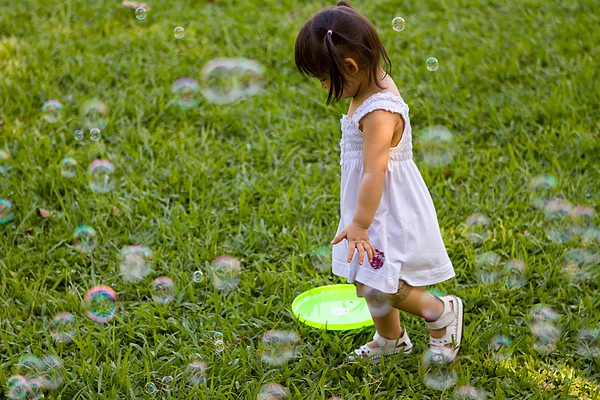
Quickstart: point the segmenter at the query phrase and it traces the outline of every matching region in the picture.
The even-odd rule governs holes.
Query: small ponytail
[[[333,39],[333,34],[332,30],[328,30],[323,40],[329,57],[330,62],[328,63],[329,67],[328,73],[330,80],[330,86],[327,101],[327,105],[331,102],[333,98],[338,99],[341,97],[345,81],[342,69],[344,65],[344,55],[335,45]]]
[[[345,1],[340,1],[335,5],[338,7],[345,7],[352,8],[349,3],[348,3]]]

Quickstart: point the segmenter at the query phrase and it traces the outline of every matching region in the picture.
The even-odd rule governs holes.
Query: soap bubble
[[[147,14],[147,10],[146,9],[142,7],[138,7],[135,11],[135,15],[136,19],[141,20],[147,19],[146,18]]]
[[[171,91],[175,96],[175,104],[179,107],[183,109],[189,109],[195,107],[199,102],[200,85],[198,83],[195,79],[191,78],[184,77],[176,80],[171,87]]]
[[[82,252],[91,253],[96,246],[98,241],[97,236],[95,229],[89,226],[83,225],[75,229],[73,236],[73,246],[77,251]]]
[[[331,266],[332,262],[332,250],[328,247],[317,247],[311,254],[311,262],[314,268],[319,271],[324,272],[328,270]]]
[[[499,282],[500,278],[497,267],[501,259],[499,255],[493,252],[487,252],[477,255],[475,261],[475,265],[477,268],[475,275],[478,281],[482,283],[494,283]]]
[[[395,17],[392,21],[392,26],[395,31],[399,32],[404,30],[406,25],[406,21],[401,17]]]
[[[148,275],[152,270],[152,266],[150,262],[153,257],[153,252],[148,246],[138,245],[131,246],[124,246],[120,252],[121,261],[120,266],[120,273],[125,282],[138,282]]]
[[[217,58],[206,63],[203,67],[201,72],[202,76],[202,93],[209,102],[217,104],[224,104],[233,102],[250,97],[257,94],[262,90],[264,69],[262,65],[255,61],[243,58]]]
[[[176,287],[172,279],[165,276],[161,276],[154,279],[151,286],[154,299],[157,303],[162,304],[168,304],[174,300]]]
[[[41,378],[38,384],[43,388],[49,390],[54,390],[58,388],[63,383],[64,379],[64,371],[63,364],[61,359],[53,355],[44,355],[42,358],[42,364],[43,362]]]
[[[21,375],[16,375],[8,378],[8,380],[6,384],[8,389],[6,393],[7,398],[11,400],[15,400],[26,399],[30,390],[30,386],[27,379]]]
[[[423,353],[420,368],[426,386],[434,390],[446,390],[455,385],[457,381],[457,373],[448,367],[451,362],[451,360],[448,355],[442,352],[429,349]]]
[[[162,378],[161,382],[163,391],[165,391],[170,392],[172,389],[173,377],[171,376],[166,376]]]
[[[489,227],[490,222],[488,217],[486,215],[479,213],[474,213],[469,216],[465,221],[465,225],[467,233],[467,237],[472,243],[479,244],[483,243],[491,234]]]
[[[86,309],[86,314],[90,320],[100,323],[104,323],[113,319],[117,312],[117,304],[116,306],[117,294],[113,289],[104,285],[98,285],[91,288],[85,295]]]
[[[559,198],[555,198],[549,200],[544,207],[544,212],[548,218],[561,218],[570,216],[574,208],[573,204],[563,199]]]
[[[84,138],[84,134],[83,131],[78,129],[79,130],[75,130],[74,135],[75,139],[79,141],[80,141]]]
[[[489,398],[486,392],[473,386],[466,385],[457,388],[455,394],[454,399],[472,400],[484,400]]]
[[[489,349],[492,355],[493,360],[499,362],[506,361],[512,357],[512,351],[511,347],[512,341],[508,336],[502,335],[496,335],[490,340],[489,345]]]
[[[426,61],[427,69],[430,71],[436,71],[438,68],[438,60],[434,57],[429,57]]]
[[[39,357],[29,354],[27,354],[22,356],[19,360],[18,364],[19,372],[29,378],[36,376],[40,374],[44,367],[43,361]]]
[[[592,358],[596,358],[600,357],[600,333],[599,329],[595,328],[582,328],[578,331],[577,338],[578,342],[577,347],[577,353],[583,357]]]
[[[216,340],[221,340],[223,339],[223,335],[222,332],[218,332],[218,331],[213,334],[213,339]]]
[[[115,168],[114,164],[107,160],[100,159],[96,159],[89,165],[88,170],[89,186],[92,191],[96,193],[107,193],[114,189],[116,184],[114,177],[115,172]]]
[[[541,174],[534,177],[530,180],[528,185],[530,189],[534,190],[541,189],[548,189],[555,188],[558,184],[558,180],[554,175],[550,174]]]
[[[194,358],[188,365],[186,369],[186,374],[188,383],[193,386],[206,384],[206,376],[207,364],[201,360],[198,356],[194,356]]]
[[[268,383],[262,386],[255,400],[283,400],[289,398],[290,394],[287,388],[279,384],[271,382],[273,383]]]
[[[182,27],[176,27],[174,30],[174,35],[176,39],[180,39],[184,37],[184,28]]]
[[[430,165],[437,166],[446,166],[452,162],[456,152],[456,148],[453,142],[453,136],[450,130],[444,126],[436,125],[428,128],[423,131],[420,138],[419,143],[424,162]]]
[[[198,270],[193,273],[193,280],[195,283],[199,283],[203,282],[204,278],[204,275],[202,271]]]
[[[220,353],[225,349],[225,344],[223,340],[218,339],[214,341],[215,352]]]
[[[77,172],[77,167],[78,163],[77,162],[74,158],[70,157],[66,157],[61,160],[61,175],[64,177],[71,178],[76,176]]]
[[[68,343],[75,337],[76,333],[75,324],[76,320],[74,315],[68,312],[62,312],[57,314],[53,317],[51,321],[50,326],[51,335],[54,340],[59,343]]]
[[[101,137],[101,130],[97,128],[92,128],[89,133],[91,141],[99,141]]]
[[[213,260],[210,266],[210,270],[212,277],[212,283],[217,290],[228,291],[237,288],[239,281],[239,274],[241,270],[241,262],[235,257],[228,255],[220,255]]]
[[[9,169],[10,166],[8,161],[10,157],[9,153],[7,151],[1,150],[0,151],[0,174],[6,173]]]
[[[554,323],[558,322],[562,315],[550,307],[542,304],[536,304],[531,308],[529,316],[530,320],[534,322],[549,322]]]
[[[524,273],[526,266],[525,262],[521,260],[516,259],[512,259],[503,263],[503,274],[506,280],[506,285],[512,288],[517,288],[522,287],[526,284],[526,279]]]
[[[81,110],[81,115],[83,116],[84,124],[85,128],[89,130],[95,128],[101,130],[105,129],[108,124],[107,118],[108,112],[108,106],[104,103],[96,99],[90,99],[83,103]]]
[[[63,106],[59,101],[55,100],[48,100],[43,104],[42,109],[43,117],[46,121],[50,123],[54,123],[60,121],[62,114],[62,110]]]
[[[284,364],[297,355],[297,351],[296,347],[300,339],[299,335],[295,332],[291,331],[271,330],[262,335],[262,361],[270,365],[277,366]]]
[[[13,216],[13,212],[12,211],[13,206],[11,202],[5,199],[0,199],[0,224],[6,223],[12,220]]]
[[[151,394],[155,394],[158,390],[156,386],[153,382],[149,382],[145,384],[146,393]]]
[[[549,323],[545,322],[536,322],[530,326],[531,332],[535,336],[536,340],[533,345],[533,348],[537,350],[540,354],[546,355],[550,354],[555,348],[560,337],[561,333],[559,329],[553,325]]]

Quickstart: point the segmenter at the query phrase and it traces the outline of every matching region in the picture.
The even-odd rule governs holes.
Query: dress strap
[[[352,119],[358,123],[366,115],[376,110],[384,110],[400,114],[406,121],[408,116],[408,106],[401,97],[389,92],[382,93],[376,93],[365,100],[355,111],[352,116]]]

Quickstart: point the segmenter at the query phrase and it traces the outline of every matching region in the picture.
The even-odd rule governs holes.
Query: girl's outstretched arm
[[[375,249],[369,242],[368,229],[373,220],[381,199],[388,162],[389,150],[396,127],[402,121],[400,115],[383,110],[376,110],[366,115],[361,121],[363,136],[363,164],[364,174],[360,184],[357,206],[352,221],[333,239],[332,244],[340,243],[345,237],[348,241],[348,263],[352,258],[356,249],[359,254],[359,264],[363,264],[365,252],[370,263],[375,255]]]

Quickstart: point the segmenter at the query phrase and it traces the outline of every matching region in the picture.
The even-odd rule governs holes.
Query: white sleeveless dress
[[[349,283],[356,281],[386,293],[396,293],[400,278],[413,286],[424,286],[438,283],[452,278],[455,274],[442,239],[433,202],[421,175],[412,158],[412,136],[407,104],[400,96],[387,92],[375,94],[364,101],[350,117],[343,115],[341,121],[342,128],[341,149],[341,195],[340,220],[336,236],[352,220],[358,200],[359,189],[363,175],[363,140],[359,125],[360,120],[367,114],[376,110],[385,110],[402,115],[405,123],[403,135],[398,145],[390,149],[389,158],[382,197],[373,221],[368,230],[370,241],[376,250],[376,256],[370,264],[366,256],[362,266],[358,264],[357,250],[351,262],[347,262],[348,241],[344,240],[333,246],[332,268],[335,275],[346,278]]]

